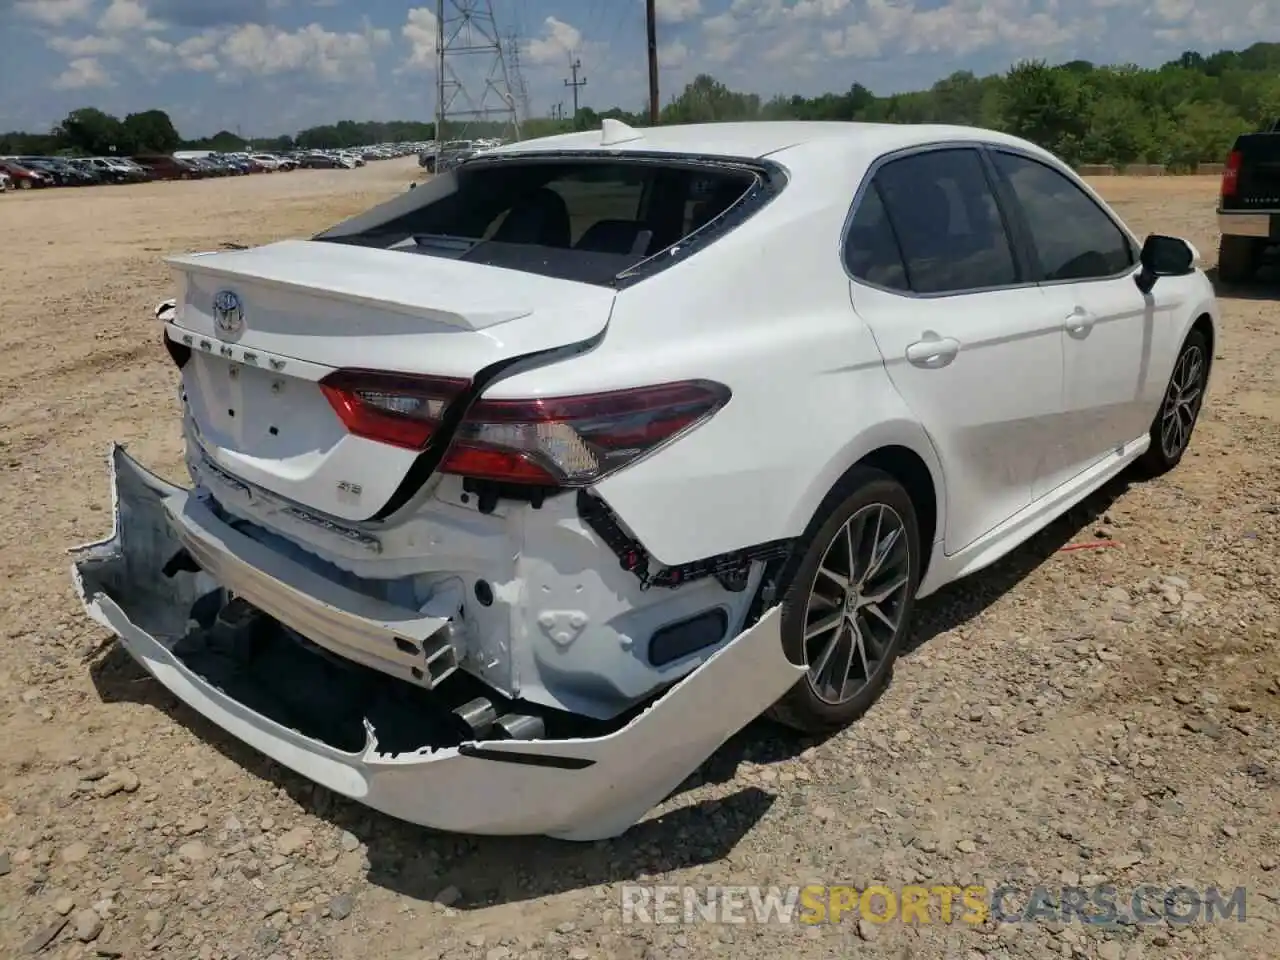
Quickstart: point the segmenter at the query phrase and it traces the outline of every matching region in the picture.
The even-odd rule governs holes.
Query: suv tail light
[[[1233,150],[1229,155],[1221,178],[1221,198],[1230,198],[1236,195],[1238,185],[1239,173],[1242,162],[1242,156],[1239,150]]]
[[[594,394],[522,400],[479,400],[459,427],[439,470],[481,480],[539,485],[577,487],[589,485],[643,457],[708,419],[730,400],[730,389],[712,381],[694,380]]]
[[[359,370],[339,370],[324,377],[318,384],[331,405],[350,433],[369,439],[412,450],[424,450],[437,429],[445,409],[470,384],[467,379],[396,374]]]

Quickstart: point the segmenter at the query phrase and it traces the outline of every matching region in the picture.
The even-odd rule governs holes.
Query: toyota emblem
[[[223,334],[232,335],[239,333],[244,328],[244,317],[242,304],[238,296],[230,290],[224,290],[217,293],[213,300],[213,312],[215,323],[219,332]]]

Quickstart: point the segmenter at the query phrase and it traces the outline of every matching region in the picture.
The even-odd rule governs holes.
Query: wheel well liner
[[[846,485],[851,474],[860,467],[870,467],[888,474],[904,487],[916,510],[922,550],[921,580],[928,571],[938,527],[938,492],[929,467],[919,454],[905,446],[889,445],[870,452],[851,465],[833,486],[819,507],[816,515],[820,515],[831,503],[847,494]]]
[[[1191,330],[1200,332],[1205,336],[1208,346],[1208,355],[1206,359],[1207,372],[1211,372],[1215,348],[1215,329],[1212,319],[1208,313],[1202,313],[1192,325]]]

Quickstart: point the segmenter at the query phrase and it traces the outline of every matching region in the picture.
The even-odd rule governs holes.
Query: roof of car
[[[945,141],[974,140],[1030,147],[1026,142],[1002,133],[974,127],[934,124],[890,124],[832,121],[762,121],[691,124],[636,128],[629,134],[636,138],[606,143],[601,129],[522,141],[485,151],[487,155],[576,150],[676,153],[718,157],[758,158],[809,146],[844,146],[873,156],[913,146]]]

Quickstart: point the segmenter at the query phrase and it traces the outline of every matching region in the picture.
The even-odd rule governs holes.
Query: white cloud
[[[151,35],[143,42],[143,49],[147,56],[146,66],[157,68],[162,72],[180,69],[192,72],[209,73],[219,69],[220,63],[215,53],[217,46],[229,35],[225,28],[211,28],[175,44]]]
[[[125,33],[133,31],[158,31],[163,29],[163,24],[151,18],[146,9],[138,0],[113,0],[99,20],[99,29],[109,33]]]
[[[848,8],[851,0],[798,0],[791,9],[790,15],[797,19],[829,19],[836,16]]]
[[[364,32],[337,33],[328,31],[315,22],[292,32],[256,24],[247,24],[233,30],[222,44],[220,50],[224,64],[228,78],[234,78],[236,72],[265,76],[294,72],[306,72],[329,81],[338,81],[357,75],[370,76],[376,70],[375,51],[391,43],[391,31],[384,29],[367,28]]]
[[[690,52],[688,48],[681,40],[677,39],[671,43],[659,47],[658,54],[659,66],[665,69],[677,69],[685,65],[689,61]]]
[[[86,18],[94,6],[94,0],[16,0],[15,9],[20,15],[50,26],[60,26],[72,20]]]
[[[679,23],[687,21],[701,14],[702,10],[701,0],[656,0],[655,7],[656,18],[661,21],[671,23]]]
[[[706,19],[701,23],[706,39],[706,56],[711,61],[721,65],[734,59],[743,44],[741,33],[745,25],[739,21],[732,10]]]
[[[117,54],[123,51],[124,45],[118,38],[89,35],[78,39],[60,36],[51,37],[47,43],[50,48],[72,59],[93,57],[110,54]]]
[[[861,0],[856,6],[849,0],[733,0],[729,13],[711,20],[732,19],[734,27],[764,37],[760,26],[772,27],[766,58],[780,62],[788,60],[787,51],[811,51],[819,46],[831,58],[875,59],[894,54],[910,56],[942,53],[961,56],[997,46],[1011,47],[1020,55],[1048,54],[1075,38],[1103,35],[1101,16],[1083,5],[1060,6],[1049,0],[954,0],[941,7],[923,8],[914,0]],[[728,45],[727,22],[708,34],[708,54],[714,57]],[[1092,0],[1093,5],[1130,2],[1126,0]],[[1073,17],[1068,23],[1058,17],[1062,10]],[[1186,0],[1156,0],[1160,3],[1190,2]]]
[[[526,57],[530,63],[540,66],[564,63],[571,54],[579,50],[582,43],[582,34],[576,27],[553,16],[548,16],[544,21],[544,29],[543,36],[529,41],[526,47]]]
[[[61,90],[72,90],[115,85],[97,59],[89,57],[72,59],[62,74],[53,81],[53,88]]]
[[[434,70],[438,36],[438,21],[434,11],[426,6],[409,9],[405,25],[401,29],[401,34],[410,44],[410,55],[400,69],[415,70]]]

